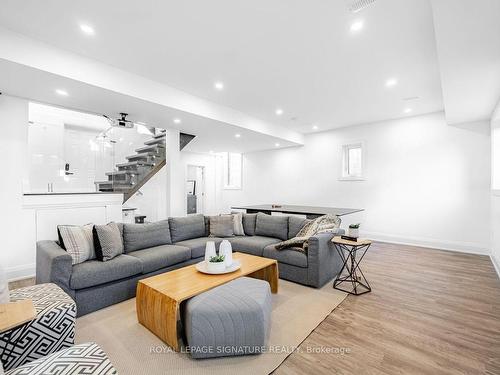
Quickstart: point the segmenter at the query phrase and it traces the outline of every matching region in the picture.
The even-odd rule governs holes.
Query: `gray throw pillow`
[[[243,221],[243,227],[245,235],[250,236],[254,236],[255,234],[256,220],[257,214],[250,214],[244,213],[242,223]]]
[[[234,235],[234,230],[233,215],[224,215],[222,216],[214,216],[210,217],[210,237],[230,237]]]
[[[121,235],[120,230],[117,224],[112,222],[105,225],[95,225],[93,230],[94,236],[95,249],[97,258],[102,261],[106,261],[110,260],[119,255],[123,253],[123,241]]]
[[[289,216],[273,216],[261,213],[257,213],[255,234],[262,236],[277,238],[283,240],[287,240],[288,236],[288,224]]]
[[[172,242],[174,243],[185,240],[202,237],[206,237],[205,230],[205,220],[204,215],[200,214],[195,215],[189,215],[185,217],[177,217],[169,218],[169,223],[171,238]]]
[[[168,220],[158,221],[158,222],[142,224],[124,224],[123,231],[124,250],[126,253],[133,251],[172,243],[171,240]]]

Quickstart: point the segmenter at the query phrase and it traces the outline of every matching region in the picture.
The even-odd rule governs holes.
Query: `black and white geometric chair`
[[[59,286],[51,284],[43,284],[17,289],[10,292],[11,302],[28,299],[32,300],[37,314],[34,320],[0,334],[0,357],[4,369],[8,374],[9,370],[15,369],[28,363],[51,354],[70,347],[74,344],[76,313],[76,304]]]
[[[96,343],[86,343],[84,344],[79,344],[34,361],[6,372],[5,375],[44,375],[53,374],[76,375],[113,375],[118,373],[111,363],[106,354]]]

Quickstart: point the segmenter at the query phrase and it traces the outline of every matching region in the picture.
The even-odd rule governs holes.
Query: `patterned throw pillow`
[[[119,255],[123,253],[123,242],[119,227],[116,223],[112,222],[105,225],[95,225],[93,230],[96,256],[98,260],[105,261],[110,260]]]
[[[95,252],[92,233],[93,229],[93,224],[89,224],[82,226],[60,225],[57,227],[59,239],[62,248],[63,248],[72,256],[72,264],[78,264],[90,259],[95,259]]]

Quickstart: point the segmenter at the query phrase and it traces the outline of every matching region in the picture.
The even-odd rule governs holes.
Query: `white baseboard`
[[[377,241],[399,244],[417,246],[435,249],[461,252],[475,254],[486,255],[490,255],[489,247],[483,244],[477,243],[467,242],[445,241],[420,237],[409,237],[372,232],[360,231],[361,236]]]
[[[6,268],[6,275],[9,282],[36,276],[35,275],[36,269],[36,265],[34,264],[26,264],[28,265],[24,265],[8,268]]]
[[[496,257],[492,255],[490,255],[491,260],[498,276],[500,279],[500,265],[499,261],[497,261]]]

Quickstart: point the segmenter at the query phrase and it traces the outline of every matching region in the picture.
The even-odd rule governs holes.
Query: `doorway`
[[[187,214],[204,214],[205,210],[205,171],[203,166],[189,165],[188,164],[186,178]]]

